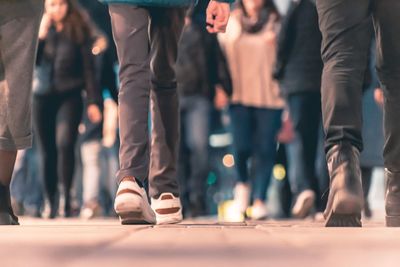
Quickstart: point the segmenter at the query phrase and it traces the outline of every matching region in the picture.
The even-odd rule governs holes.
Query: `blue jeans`
[[[319,210],[323,205],[321,202],[321,188],[327,187],[328,181],[326,162],[323,151],[323,139],[321,135],[322,131],[321,120],[321,96],[319,92],[306,92],[289,95],[287,100],[295,134],[295,139],[289,146],[289,174],[292,191],[296,196],[305,190],[313,190],[316,195],[316,205]]]
[[[44,200],[43,198],[42,183],[39,176],[38,161],[38,157],[36,149],[19,150],[17,159],[14,170],[13,177],[11,185],[11,194],[14,199],[20,203],[24,205],[27,210],[31,210],[35,212],[40,211],[43,205]]]
[[[230,106],[231,121],[233,138],[234,142],[233,145],[235,152],[235,158],[238,175],[240,181],[246,183],[250,181],[250,171],[248,167],[248,161],[252,158],[252,164],[251,173],[253,174],[252,193],[252,198],[265,201],[267,197],[266,195],[270,180],[272,171],[275,161],[277,144],[276,137],[281,125],[281,120],[282,110],[278,109],[271,109],[248,107],[236,104]]]
[[[179,166],[179,177],[182,196],[182,200],[185,206],[196,210],[190,211],[195,214],[200,213],[205,213],[206,180],[208,175],[209,169],[208,145],[210,122],[210,117],[211,105],[210,100],[202,96],[186,96],[180,98],[181,133],[180,155]]]

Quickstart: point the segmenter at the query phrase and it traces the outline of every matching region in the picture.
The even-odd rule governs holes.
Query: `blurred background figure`
[[[328,188],[326,165],[324,157],[322,142],[321,109],[321,95],[320,91],[322,70],[323,66],[320,51],[322,37],[319,30],[317,9],[313,0],[293,0],[290,4],[287,14],[282,24],[278,45],[278,54],[274,77],[279,81],[281,90],[286,99],[296,138],[288,145],[289,157],[289,176],[291,180],[290,184],[294,197],[294,203],[292,211],[292,215],[297,218],[306,218],[314,208],[322,212],[326,206],[321,202],[322,192]],[[317,174],[317,165],[319,161],[325,167]],[[325,179],[325,188],[320,188],[320,179]]]
[[[114,159],[119,154],[111,155],[112,151],[108,149],[116,144],[110,144],[106,147],[103,146],[103,136],[104,120],[94,123],[86,116],[87,112],[84,112],[79,143],[81,144],[82,172],[82,193],[83,205],[81,211],[81,218],[88,219],[108,213],[109,207],[109,198],[113,196],[113,188],[116,186],[111,187],[106,174],[110,156]],[[93,45],[92,52],[95,56],[96,74],[96,78],[101,90],[106,96],[107,100],[118,102],[118,97],[117,80],[115,68],[117,62],[116,49],[112,37],[111,22],[107,7],[96,0],[80,0],[82,6],[88,13],[98,29],[105,34],[106,42],[102,42],[103,38],[98,38]],[[104,114],[103,102],[100,107],[103,116]],[[114,177],[115,173],[109,173],[110,177]],[[114,148],[113,152],[118,153]],[[114,128],[115,134],[117,130]]]
[[[220,109],[225,107],[228,103],[229,88],[221,87],[218,80],[219,46],[216,36],[209,34],[205,27],[204,14],[208,1],[200,1],[199,5],[191,9],[186,15],[185,26],[180,43],[176,68],[180,101],[181,131],[181,139],[178,176],[180,181],[181,197],[185,217],[194,217],[203,216],[208,214],[206,202],[206,181],[210,170],[209,165],[209,149],[210,117],[214,99],[216,107]]]
[[[32,149],[23,150],[18,152],[11,185],[11,192],[13,209],[16,215],[25,216],[29,216],[39,218],[41,217],[41,213],[44,205],[42,187],[42,182],[40,181],[40,177],[38,167],[39,162],[37,156],[37,149],[34,142]]]
[[[83,109],[83,102],[82,91],[86,92],[87,112],[88,118],[94,123],[99,123],[102,118],[100,107],[102,102],[100,91],[96,79],[94,58],[92,52],[94,34],[91,28],[87,17],[81,12],[74,0],[45,0],[46,11],[43,17],[39,34],[39,43],[37,63],[33,89],[34,93],[33,104],[34,124],[43,166],[42,170],[47,197],[50,205],[50,218],[55,218],[58,214],[59,201],[58,184],[59,177],[63,183],[64,209],[64,217],[72,217],[71,196],[71,189],[73,180],[75,161],[75,146],[78,134],[78,127],[81,121]]]
[[[382,126],[383,124],[383,92],[380,88],[380,86],[375,68],[376,64],[376,48],[375,39],[372,33],[373,27],[372,17],[371,19],[371,47],[368,68],[366,71],[363,89],[363,121],[362,134],[364,142],[364,148],[360,156],[360,160],[363,190],[364,194],[364,208],[363,213],[365,218],[370,219],[373,215],[373,209],[369,201],[369,197],[374,169],[379,168],[383,168],[383,155],[384,139]],[[383,177],[380,177],[382,181],[380,185],[383,185]]]
[[[227,59],[232,80],[233,92],[230,108],[232,132],[236,166],[239,178],[234,190],[234,201],[239,220],[243,219],[241,215],[246,211],[251,198],[253,203],[251,215],[252,219],[262,219],[268,216],[266,205],[266,194],[275,160],[277,143],[276,138],[281,125],[281,118],[284,102],[279,94],[278,84],[273,80],[272,75],[276,57],[276,42],[279,25],[279,14],[272,0],[244,0],[238,2],[237,8],[233,12],[226,33],[220,35],[220,42]]]

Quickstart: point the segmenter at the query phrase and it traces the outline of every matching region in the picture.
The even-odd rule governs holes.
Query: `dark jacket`
[[[63,93],[86,89],[87,97],[88,103],[101,103],[102,98],[96,81],[95,72],[94,57],[91,51],[92,41],[88,39],[84,44],[78,44],[71,40],[63,33],[57,33],[53,27],[49,31],[47,39],[39,41],[38,51],[33,90],[34,94],[41,95],[55,93]]]
[[[231,96],[231,86],[225,84],[231,81],[226,75],[228,71],[224,65],[223,58],[216,36],[208,33],[201,23],[196,21],[185,27],[181,39],[178,51],[178,57],[175,69],[178,83],[178,91],[181,96],[192,96],[194,95],[208,97],[211,101],[215,94],[215,86],[218,84],[222,85],[227,94]]]
[[[192,5],[198,2],[196,1],[198,0],[100,0],[100,2],[111,4],[128,4],[144,6],[160,6],[169,7],[188,6]],[[219,0],[217,1],[222,2],[232,3],[236,0]]]
[[[322,36],[319,29],[318,20],[318,16],[314,0],[301,0],[299,1],[292,1],[287,15],[283,23],[280,35],[278,41],[278,52],[276,69],[274,75],[276,79],[280,82],[281,89],[284,95],[302,92],[316,91],[320,91],[323,65],[320,53]]]

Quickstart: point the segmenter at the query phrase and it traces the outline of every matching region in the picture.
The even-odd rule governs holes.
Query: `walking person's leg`
[[[43,7],[43,0],[30,0],[28,1],[4,1],[0,2],[0,224],[18,224],[18,219],[13,213],[10,202],[10,190],[9,188],[17,152],[18,149],[24,149],[31,146],[32,140],[31,133],[30,102],[33,67],[36,54],[37,41],[37,35]]]
[[[190,153],[190,168],[189,189],[191,209],[191,213],[193,217],[202,216],[206,215],[207,211],[206,202],[206,186],[209,169],[209,154],[208,150],[209,138],[209,126],[211,105],[209,99],[201,96],[192,97],[191,106],[189,107],[186,119],[187,133],[187,142]]]
[[[231,130],[233,138],[233,146],[235,158],[235,166],[238,177],[234,190],[234,201],[237,211],[244,214],[250,203],[250,190],[251,192],[249,174],[248,161],[252,155],[253,141],[253,131],[254,127],[253,116],[251,108],[240,105],[231,105],[230,108]]]
[[[253,151],[254,159],[254,168],[253,199],[254,198],[251,215],[252,219],[264,219],[269,215],[266,207],[267,193],[270,184],[272,172],[276,161],[277,147],[277,136],[281,127],[282,117],[282,110],[274,109],[264,109],[258,108],[254,112],[255,114],[254,118],[256,122],[255,127],[255,138]]]
[[[71,189],[73,184],[73,180],[75,167],[75,149],[78,136],[78,128],[82,118],[83,106],[82,98],[79,91],[77,94],[66,96],[68,97],[63,97],[57,116],[56,131],[56,143],[58,158],[57,166],[59,176],[63,184],[64,190],[64,217],[72,217],[71,196]]]
[[[317,0],[317,7],[319,18],[319,23],[323,38],[322,49],[322,56],[324,63],[324,69],[322,79],[322,107],[324,127],[326,135],[326,145],[327,159],[330,176],[330,192],[325,212],[326,226],[361,226],[361,213],[363,202],[363,197],[359,159],[359,154],[362,149],[361,127],[362,123],[362,85],[367,65],[371,37],[370,22],[371,16],[370,12],[371,0],[356,0],[352,1],[340,0]]]
[[[176,62],[178,43],[183,29],[185,12],[185,8],[150,8],[150,35],[151,99],[152,131],[151,132],[151,160],[149,178],[150,188],[149,192],[152,199],[152,205],[157,217],[157,223],[174,223],[182,220],[182,212],[179,197],[179,188],[177,176],[177,164],[179,148],[179,105],[176,78],[174,68]]]
[[[33,118],[35,134],[35,137],[37,141],[40,164],[39,163],[40,174],[43,178],[44,189],[50,206],[50,218],[55,218],[58,214],[59,203],[58,184],[57,161],[56,130],[56,118],[58,110],[58,106],[57,99],[52,96],[40,96],[34,95],[33,100]]]
[[[120,145],[119,157],[120,161],[120,169],[117,175],[119,186],[114,207],[121,220],[122,224],[151,223],[156,223],[155,215],[148,202],[147,194],[143,187],[149,172],[149,148],[148,121],[150,97],[150,43],[148,34],[150,15],[147,9],[130,5],[118,4],[110,4],[109,9],[112,21],[113,35],[117,50],[120,67],[119,113]]]
[[[373,12],[374,22],[377,38],[377,70],[385,96],[384,109],[384,127],[385,135],[384,158],[386,181],[386,225],[400,227],[400,126],[398,122],[398,115],[400,111],[400,92],[399,88],[400,80],[400,38],[398,34],[400,29],[398,22],[398,15],[400,11],[400,2],[388,0],[375,0],[373,6]]]
[[[297,218],[305,218],[315,206],[315,200],[319,195],[319,184],[316,175],[316,159],[319,136],[321,115],[321,98],[320,93],[308,93],[294,94],[288,97],[288,102],[290,114],[295,132],[295,138],[292,144],[294,148],[292,152],[296,153],[295,160],[289,168],[294,168],[291,172],[292,187],[296,200],[292,210],[292,215]]]

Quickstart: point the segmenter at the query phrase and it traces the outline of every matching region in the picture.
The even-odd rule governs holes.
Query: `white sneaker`
[[[251,208],[251,219],[256,220],[262,220],[267,218],[268,216],[268,212],[266,204],[259,204],[257,205],[253,205]]]
[[[152,198],[151,201],[151,206],[154,212],[155,212],[157,224],[173,224],[181,222],[183,220],[181,203],[179,197],[175,197],[172,193],[162,193],[158,199]]]
[[[119,217],[122,224],[156,224],[156,217],[148,201],[147,195],[145,189],[140,187],[133,178],[125,178],[120,184],[118,188],[117,194],[114,205],[115,210]]]
[[[295,218],[304,219],[310,212],[314,205],[315,199],[315,195],[314,191],[310,190],[306,190],[299,194],[299,195],[292,209],[292,214]]]
[[[238,182],[235,187],[234,190],[234,199],[235,205],[239,210],[240,212],[245,213],[249,205],[250,199],[250,187],[248,184],[240,182]]]

